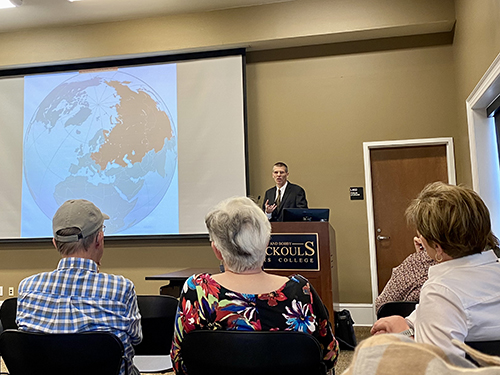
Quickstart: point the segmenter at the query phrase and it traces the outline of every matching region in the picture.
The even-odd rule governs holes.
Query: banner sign
[[[302,233],[298,234],[293,233],[283,234],[272,233],[270,242],[266,250],[266,258],[264,264],[264,270],[294,270],[298,271],[302,270],[315,271],[320,271],[319,260],[319,242],[317,233],[311,234],[306,234]]]

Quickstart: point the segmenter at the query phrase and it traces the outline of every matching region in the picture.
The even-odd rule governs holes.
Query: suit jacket
[[[304,189],[298,185],[289,182],[282,197],[280,206],[275,209],[272,214],[270,221],[283,221],[283,212],[284,208],[308,208],[308,204],[306,199],[306,195]],[[269,205],[275,204],[276,193],[277,189],[275,185],[275,187],[268,189],[265,194],[262,208],[265,213],[265,202],[269,200]]]

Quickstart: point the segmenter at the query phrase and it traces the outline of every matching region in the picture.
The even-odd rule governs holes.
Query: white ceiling
[[[0,9],[0,32],[6,32],[38,27],[55,26],[76,25],[150,17],[155,17],[165,15],[191,13],[252,6],[273,3],[291,1],[295,0],[84,0],[72,2],[65,0],[23,0],[22,6],[14,8]]]

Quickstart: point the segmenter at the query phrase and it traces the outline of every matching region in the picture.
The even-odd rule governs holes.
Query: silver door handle
[[[389,240],[390,238],[390,236],[385,236],[377,235],[377,240],[380,241],[385,240]]]

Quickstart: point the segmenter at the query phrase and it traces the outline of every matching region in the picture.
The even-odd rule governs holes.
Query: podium
[[[264,269],[270,273],[283,276],[289,276],[293,274],[300,274],[308,279],[323,301],[329,312],[331,322],[333,323],[333,316],[334,304],[338,306],[339,300],[337,261],[335,231],[328,222],[273,222],[271,240],[268,248]]]

